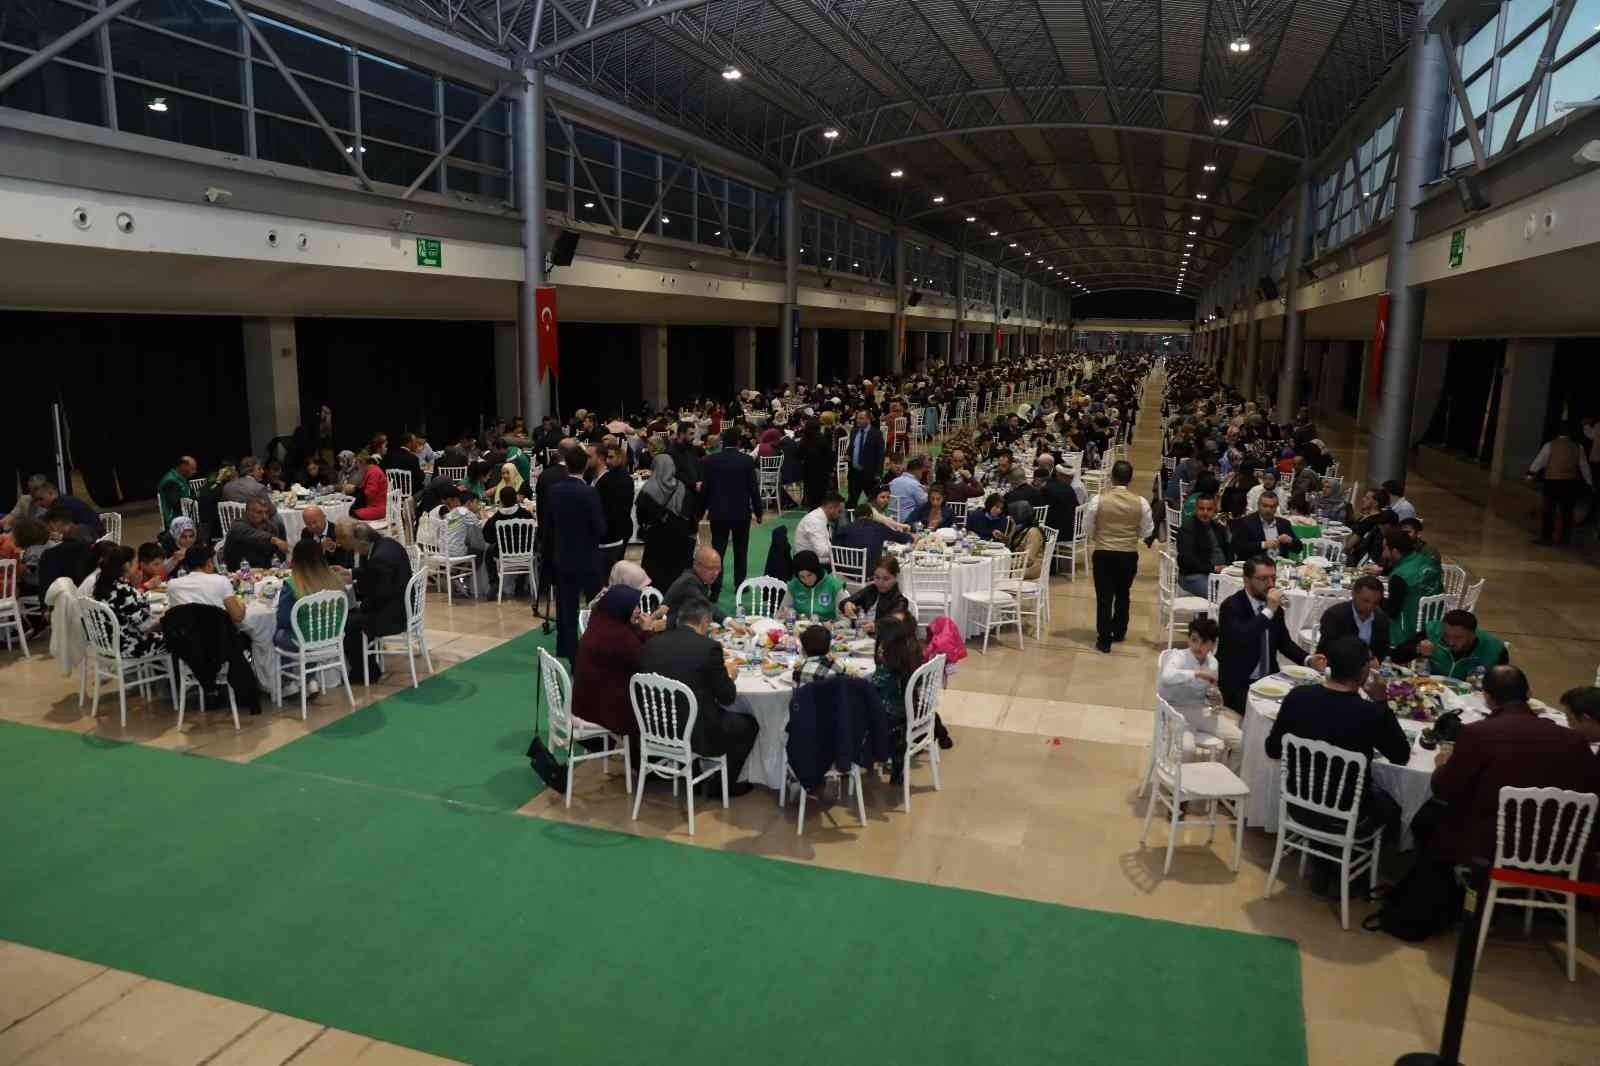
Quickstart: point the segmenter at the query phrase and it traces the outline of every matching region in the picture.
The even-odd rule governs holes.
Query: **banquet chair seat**
[[[1323,742],[1285,735],[1280,763],[1279,830],[1262,899],[1271,897],[1285,849],[1300,852],[1302,876],[1309,856],[1333,862],[1339,867],[1341,927],[1349,929],[1349,891],[1351,883],[1364,871],[1368,874],[1370,890],[1376,890],[1383,829],[1381,823],[1374,827],[1361,825],[1359,802],[1364,793],[1369,764],[1365,756]]]
[[[566,779],[564,806],[570,810],[572,798],[573,772],[577,764],[600,759],[605,774],[610,775],[609,763],[612,756],[621,756],[627,792],[632,793],[631,745],[629,736],[614,734],[602,727],[571,715],[572,681],[564,666],[544,648],[538,648],[541,682],[543,686],[548,714],[548,748],[552,755],[565,751]],[[601,746],[599,750],[593,750],[584,742],[599,741]]]
[[[415,570],[405,589],[406,628],[400,633],[377,636],[362,634],[364,687],[371,687],[370,669],[372,656],[380,657],[403,654],[407,657],[413,689],[419,687],[415,663],[416,656],[419,652],[430,675],[434,672],[425,632],[426,583],[429,575],[423,570]]]
[[[1183,825],[1205,824],[1209,826],[1208,845],[1215,838],[1219,805],[1231,812],[1235,830],[1235,847],[1230,869],[1236,873],[1240,865],[1245,824],[1244,803],[1250,792],[1249,786],[1223,763],[1214,761],[1188,763],[1184,761],[1185,735],[1189,728],[1183,717],[1164,699],[1158,696],[1156,700],[1155,753],[1146,779],[1152,793],[1148,803],[1140,846],[1146,846],[1157,803],[1165,804],[1169,812],[1169,836],[1162,873],[1169,873],[1176,842]],[[1207,815],[1193,819],[1184,817],[1184,805],[1192,801],[1208,804]]]
[[[913,759],[919,754],[927,753],[935,791],[942,790],[940,771],[940,750],[936,740],[937,709],[944,692],[946,656],[942,653],[935,656],[913,672],[906,686],[904,697],[906,732],[905,750],[901,770],[904,806],[907,813],[911,811],[911,768]]]
[[[171,655],[164,653],[136,658],[125,657],[121,650],[121,626],[110,606],[86,596],[78,601],[79,621],[85,640],[85,656],[80,677],[79,706],[83,704],[86,686],[92,681],[91,717],[96,717],[102,677],[118,685],[121,727],[127,725],[127,691],[130,686],[137,688],[149,701],[150,687],[163,680],[167,682],[174,707],[178,699]]]
[[[680,785],[684,786],[690,836],[695,832],[695,786],[717,774],[721,774],[722,806],[726,809],[729,804],[729,777],[727,755],[712,757],[697,755],[692,748],[693,727],[699,712],[694,691],[681,682],[655,673],[640,673],[632,676],[629,687],[630,699],[639,728],[640,757],[632,818],[637,820],[646,780],[653,775],[670,779],[676,796]],[[709,764],[707,769],[697,772],[700,763]]]
[[[181,731],[184,722],[187,691],[192,688],[198,693],[200,714],[205,714],[205,690],[188,666],[181,658],[177,658],[178,669],[177,684],[177,728]],[[235,695],[228,678],[228,664],[225,662],[220,665],[216,678],[216,684],[226,693],[236,733],[242,729]]]
[[[862,780],[862,767],[853,763],[848,773],[843,775],[835,768],[827,769],[823,780],[832,782],[837,794],[842,782],[848,779],[849,794],[855,797],[859,825],[864,829],[867,825],[864,802],[864,790]],[[799,792],[796,835],[803,835],[808,794],[807,790],[802,786],[785,756],[784,763],[784,785],[778,789],[778,805],[780,809],[786,805],[787,795],[791,787]]]

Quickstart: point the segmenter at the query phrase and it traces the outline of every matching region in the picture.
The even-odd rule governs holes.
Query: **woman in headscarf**
[[[642,617],[639,612],[640,590],[624,585],[615,585],[604,592],[592,605],[589,623],[580,640],[573,668],[572,715],[600,726],[617,735],[631,738],[631,758],[638,765],[638,730],[629,695],[629,681],[639,669],[644,643],[665,625],[665,620]]]
[[[187,573],[186,556],[188,551],[198,540],[198,531],[193,520],[183,516],[178,516],[173,519],[168,529],[158,534],[157,541],[167,556],[164,563],[165,578],[169,580]]]
[[[653,459],[650,477],[641,489],[636,501],[636,518],[643,533],[644,549],[642,564],[655,588],[666,589],[689,566],[695,543],[698,521],[692,490],[677,477],[675,460],[664,452]]]
[[[757,451],[759,457],[764,458],[774,457],[781,454],[779,444],[783,438],[783,432],[779,427],[770,426],[761,432]]]
[[[337,467],[336,484],[344,487],[344,491],[349,492],[360,483],[362,470],[361,465],[353,451],[347,449],[339,452],[337,456]]]
[[[1023,552],[1027,557],[1023,576],[1024,580],[1037,580],[1042,572],[1044,548],[1044,535],[1036,520],[1032,504],[1025,500],[1016,500],[1008,506],[1007,513],[1013,525],[1006,541],[1008,549],[1013,552]]]
[[[520,496],[525,483],[516,465],[510,461],[500,465],[500,481],[490,488],[485,498],[496,500],[500,498],[500,490],[509,487]]]
[[[602,591],[601,596],[612,587],[623,586],[637,590],[641,590],[650,584],[649,574],[638,564],[625,559],[615,563],[610,571],[606,589]]]

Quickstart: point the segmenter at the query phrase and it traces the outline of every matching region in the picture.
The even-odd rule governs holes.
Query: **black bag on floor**
[[[1452,866],[1419,856],[1411,870],[1385,895],[1381,910],[1365,919],[1363,926],[1369,931],[1382,931],[1404,941],[1416,943],[1448,932],[1461,913],[1464,891],[1457,883]]]
[[[531,767],[548,787],[557,791],[565,791],[567,768],[557,761],[539,736],[535,735],[527,752]]]

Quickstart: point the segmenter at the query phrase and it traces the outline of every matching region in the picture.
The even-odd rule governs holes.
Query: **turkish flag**
[[[1381,380],[1386,350],[1386,335],[1389,315],[1390,293],[1383,293],[1378,296],[1376,328],[1370,352],[1368,380],[1368,392],[1371,399],[1375,400],[1379,397]]]
[[[556,302],[556,288],[552,286],[538,286],[535,293],[535,306],[537,326],[538,350],[537,369],[539,380],[543,380],[547,369],[553,376],[559,376],[559,335]]]

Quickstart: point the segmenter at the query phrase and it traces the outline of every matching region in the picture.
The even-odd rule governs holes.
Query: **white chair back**
[[[1452,607],[1459,605],[1466,591],[1468,575],[1464,568],[1453,564],[1443,564],[1441,568],[1441,577],[1443,593],[1450,599]]]
[[[233,524],[241,520],[246,506],[242,503],[230,501],[220,501],[218,505],[218,512],[221,538],[226,538]]]
[[[639,727],[642,758],[661,757],[686,766],[692,758],[691,737],[698,710],[695,694],[686,684],[654,673],[638,673],[630,679],[630,700]]]
[[[412,494],[411,475],[409,470],[401,469],[387,469],[385,474],[391,490],[398,490],[408,496]]]
[[[1444,616],[1450,608],[1451,597],[1445,594],[1422,597],[1419,604],[1417,623],[1417,631],[1425,632],[1429,624],[1435,622],[1442,622]]]
[[[123,516],[117,512],[102,512],[98,517],[104,532],[100,539],[116,544],[122,543]]]
[[[1459,609],[1475,613],[1478,602],[1486,583],[1486,579],[1480,579],[1465,588],[1459,603]]]
[[[1367,759],[1360,754],[1320,741],[1304,739],[1290,735],[1284,737],[1282,757],[1280,763],[1280,825],[1292,823],[1297,832],[1323,840],[1348,842],[1354,839],[1367,769]],[[1309,812],[1345,823],[1341,832],[1309,827],[1296,815],[1300,812]]]
[[[1165,525],[1164,541],[1169,544],[1174,543],[1177,530],[1181,523],[1181,510],[1170,505],[1165,505],[1165,514],[1166,518]]]
[[[17,559],[2,559],[0,563],[0,604],[10,604],[15,602],[18,596],[17,569]]]
[[[950,510],[952,521],[956,526],[964,526],[968,511],[969,501],[964,500],[947,502],[944,506]]]
[[[936,715],[944,687],[944,671],[947,657],[940,653],[914,671],[909,680],[904,695],[907,730],[907,747],[914,747],[927,740],[934,730]]]
[[[832,546],[830,551],[832,568],[835,574],[840,577],[851,591],[855,591],[865,584],[867,579],[866,566],[867,549]]]
[[[452,482],[459,482],[464,481],[467,475],[468,468],[464,466],[435,466],[435,476],[445,478]]]
[[[781,509],[780,480],[783,459],[780,454],[768,457],[758,457],[759,473],[759,493],[764,504],[769,504],[775,509]]]
[[[593,611],[587,607],[579,610],[578,617],[578,633],[581,638],[586,631],[588,625]]]
[[[570,749],[572,742],[571,692],[572,682],[564,666],[543,647],[538,649],[540,674],[548,715],[549,728],[547,746],[550,751]]]
[[[525,568],[530,566],[535,547],[537,522],[533,519],[512,519],[498,518],[494,524],[501,569],[505,573],[507,562]]]
[[[410,494],[396,489],[391,489],[386,498],[385,518],[389,534],[395,539],[404,544],[414,542],[416,521]],[[394,473],[409,473],[405,471],[394,471]]]
[[[188,479],[188,484],[192,492],[197,494],[205,489],[208,484],[208,479],[204,477]]]
[[[647,586],[641,590],[639,605],[639,610],[646,615],[652,613],[662,605],[664,597],[660,590],[652,586]]]
[[[180,498],[180,508],[182,516],[190,520],[195,526],[198,537],[200,526],[200,509],[198,500],[190,497]]]
[[[1172,788],[1175,794],[1181,790],[1181,780],[1183,761],[1184,735],[1188,727],[1185,719],[1159,694],[1156,698],[1156,717],[1153,756],[1157,777]]]
[[[1331,538],[1316,538],[1306,542],[1307,555],[1328,559],[1331,563],[1343,563],[1345,555],[1344,545],[1341,541]]]
[[[342,646],[350,602],[343,591],[329,590],[296,599],[291,611],[291,628],[300,649],[309,655],[321,651],[329,651]]]
[[[1551,874],[1570,879],[1577,878],[1600,798],[1593,794],[1554,788],[1525,788],[1501,787],[1496,824],[1496,853],[1494,865]]]
[[[88,654],[104,660],[121,661],[121,627],[116,615],[108,605],[90,596],[82,596],[78,601],[79,618]]]
[[[777,578],[761,576],[748,579],[737,588],[735,598],[735,614],[742,617],[779,618],[787,595],[787,585]]]
[[[1050,516],[1050,505],[1037,505],[1033,507],[1034,522],[1041,527],[1045,527]]]
[[[410,634],[420,635],[425,627],[426,591],[427,574],[425,569],[415,568],[407,583],[405,594],[407,629]]]

